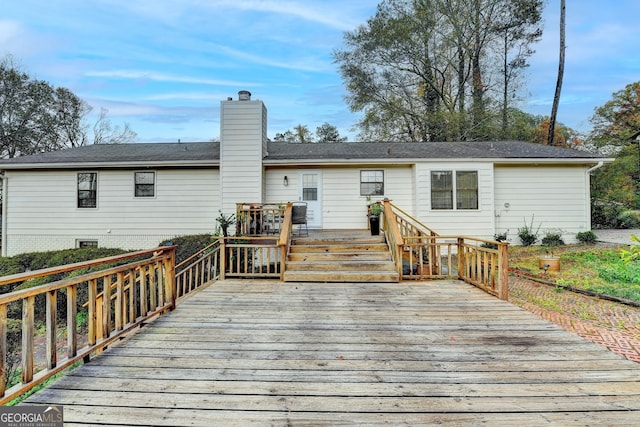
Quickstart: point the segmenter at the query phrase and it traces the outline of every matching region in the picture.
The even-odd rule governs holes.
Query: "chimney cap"
[[[251,92],[250,92],[246,90],[242,90],[238,92],[239,101],[247,101],[251,100]]]

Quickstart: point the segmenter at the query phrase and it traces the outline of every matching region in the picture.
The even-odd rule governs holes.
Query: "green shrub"
[[[620,255],[622,260],[626,263],[639,262],[640,260],[640,246],[636,245],[630,245],[629,250],[623,249]],[[633,242],[640,243],[640,238],[635,235],[631,235],[631,239]],[[640,271],[638,275],[640,281]]]
[[[530,246],[534,244],[538,241],[538,237],[541,224],[534,230],[533,221],[534,223],[534,218],[532,215],[531,223],[527,226],[526,219],[523,227],[518,229],[518,235],[521,241],[523,246]]]
[[[178,264],[206,247],[213,242],[216,236],[209,234],[202,234],[198,235],[192,235],[175,237],[175,238],[161,242],[159,246],[177,245],[176,252],[176,264]]]
[[[640,228],[640,211],[636,210],[625,210],[618,215],[617,218],[618,223],[618,227],[623,228]]]
[[[595,228],[619,228],[619,223],[618,218],[621,213],[627,209],[623,204],[616,202],[609,201],[607,202],[603,202],[594,200],[592,204],[592,210],[591,215],[592,219],[592,223]]]
[[[541,243],[542,246],[553,247],[565,245],[565,243],[562,238],[562,233],[559,231],[547,230],[544,237],[542,238]]]
[[[494,234],[494,240],[498,242],[502,242],[507,241],[508,233],[508,229],[507,231],[500,233],[498,233]],[[483,243],[481,246],[485,248],[495,249],[499,248],[497,247],[499,246],[493,243]]]
[[[589,230],[590,231],[580,232],[576,234],[576,239],[580,242],[584,244],[595,244],[597,240],[597,236],[596,235],[593,231]]]

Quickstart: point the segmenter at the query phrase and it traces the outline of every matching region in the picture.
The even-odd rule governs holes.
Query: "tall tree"
[[[9,158],[84,145],[91,142],[87,116],[92,109],[88,104],[66,88],[56,88],[45,81],[34,79],[18,67],[11,56],[7,56],[0,61],[0,157]],[[137,136],[126,123],[123,129],[114,125],[106,117],[106,109],[101,114],[94,128],[93,142],[129,142]]]
[[[601,202],[613,202],[624,205],[628,208],[640,209],[640,141],[638,137],[640,133],[640,81],[628,85],[623,89],[614,93],[611,100],[596,109],[591,121],[593,129],[590,135],[590,141],[603,152],[609,155],[613,154],[616,159],[612,164],[598,170],[594,180],[594,197]]]
[[[337,127],[327,122],[316,128],[315,137],[310,131],[307,125],[300,124],[294,127],[293,130],[287,130],[282,133],[277,133],[274,138],[274,141],[280,142],[299,143],[315,143],[338,142],[344,142],[348,139],[345,137],[341,137],[337,128]]]
[[[549,124],[547,143],[549,145],[554,145],[555,127],[560,98],[563,79],[565,58],[565,11],[566,9],[565,0],[561,0],[560,9],[561,9],[560,20],[560,36],[559,59],[558,75],[552,108]]]
[[[341,137],[337,127],[326,122],[320,126],[316,128],[316,132],[317,142],[323,143],[328,142],[344,142],[348,139],[345,137]]]
[[[298,124],[300,125],[295,126],[294,129],[294,133],[296,137],[296,140],[301,143],[309,143],[314,142],[313,137],[313,136],[310,131],[306,125]]]
[[[537,39],[529,35],[540,21],[543,2],[531,0],[384,0],[378,7],[374,16],[354,31],[345,34],[345,49],[333,52],[350,95],[346,100],[352,110],[364,113],[359,125],[367,139],[390,139],[402,141],[442,141],[496,138],[496,132],[490,124],[496,102],[495,70],[489,65],[496,62],[497,45],[503,44],[506,31],[510,46],[521,46],[524,52],[532,52],[528,46]],[[519,66],[524,66],[527,55],[521,55]],[[531,8],[513,7],[524,3]],[[498,21],[506,24],[499,27],[495,26]],[[472,102],[468,108],[467,96]],[[530,16],[522,17],[528,11]]]
[[[509,110],[511,106],[510,98],[516,93],[512,86],[516,84],[522,70],[528,66],[526,59],[534,53],[531,45],[539,40],[542,35],[541,23],[543,4],[542,0],[515,0],[511,4],[503,3],[503,7],[512,7],[512,13],[502,13],[494,24],[495,30],[500,34],[502,43],[500,54],[502,58],[500,71],[502,78],[502,121],[501,128],[503,137],[507,137],[509,124]]]
[[[107,118],[108,111],[106,108],[102,108],[99,116],[93,127],[94,133],[93,144],[114,144],[130,142],[136,138],[137,134],[130,128],[129,124],[125,122],[123,128],[117,125],[114,125],[111,120]]]

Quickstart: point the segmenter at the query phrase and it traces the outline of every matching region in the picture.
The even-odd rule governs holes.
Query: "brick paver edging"
[[[582,293],[577,293],[551,283],[544,283],[520,276],[511,276],[509,282],[509,300],[513,303],[586,339],[601,345],[615,353],[625,357],[630,360],[640,363],[640,307],[602,299]]]

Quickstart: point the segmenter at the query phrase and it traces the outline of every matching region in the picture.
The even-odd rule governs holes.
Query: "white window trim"
[[[360,169],[359,172],[359,186],[360,196],[363,197],[384,197],[386,188],[385,181],[385,170],[383,169]],[[363,195],[361,191],[362,185],[363,184],[362,177],[362,172],[382,172],[382,194]],[[373,181],[369,181],[366,183],[373,183]]]
[[[481,207],[480,184],[480,171],[477,169],[469,169],[465,168],[457,169],[452,169],[440,168],[438,169],[433,169],[429,170],[429,207],[431,212],[450,212],[454,211],[465,212],[479,212]],[[432,172],[452,172],[452,209],[437,209],[433,207],[432,202]],[[477,208],[473,209],[465,209],[457,208],[457,172],[475,172],[477,179]]]
[[[154,170],[138,170],[133,172],[132,176],[133,184],[133,199],[155,199],[157,196],[157,172]],[[136,173],[153,173],[154,180],[153,185],[154,192],[153,196],[136,196]]]
[[[100,178],[100,175],[98,171],[93,171],[88,170],[84,171],[77,171],[75,174],[75,193],[76,209],[81,211],[85,211],[94,209],[98,209],[99,205]],[[79,174],[85,174],[88,173],[94,173],[96,176],[96,203],[95,207],[79,207],[79,185],[78,178]]]

